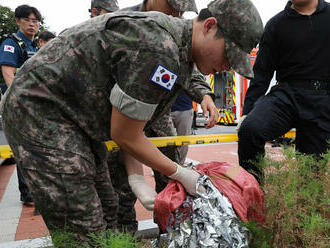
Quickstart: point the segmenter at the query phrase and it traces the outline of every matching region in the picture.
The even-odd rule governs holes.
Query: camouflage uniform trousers
[[[108,161],[110,176],[119,199],[118,219],[117,218],[119,228],[130,232],[135,232],[137,228],[136,214],[134,206],[137,199],[129,186],[128,179],[121,153],[121,151],[113,151],[109,152]],[[176,136],[176,132],[169,112],[159,120],[152,124],[152,125],[145,133],[147,137],[155,137]],[[158,193],[164,189],[169,181],[168,177],[154,170],[154,174],[156,185],[156,191]],[[179,163],[179,153],[177,147],[172,146],[170,147],[166,147],[158,148],[161,152],[175,162]]]
[[[37,207],[41,214],[51,234],[58,229],[74,232],[76,236],[82,239],[86,239],[86,234],[90,233],[94,233],[115,227],[118,207],[118,198],[111,183],[106,161],[107,151],[103,142],[91,142],[90,150],[94,154],[94,158],[88,159],[79,155],[66,151],[48,148],[26,138],[23,132],[4,125],[5,132],[10,146],[13,150],[17,165],[21,170]],[[76,168],[69,172],[64,172],[65,168]],[[62,168],[59,170],[50,168],[55,168],[56,166]]]

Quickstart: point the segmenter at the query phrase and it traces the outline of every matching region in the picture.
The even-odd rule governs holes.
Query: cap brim
[[[169,3],[172,7],[178,11],[186,12],[191,11],[196,13],[197,14],[198,14],[198,10],[196,5],[195,2],[196,1],[188,2],[188,4],[184,5],[183,6],[178,3],[181,3],[182,5],[182,2],[177,3],[176,0],[172,1],[169,1]]]
[[[239,48],[236,44],[225,38],[225,46],[227,57],[232,68],[241,75],[249,79],[253,79],[254,75],[251,62],[250,55]]]
[[[120,9],[117,7],[113,7],[115,8],[104,8],[110,13],[114,12]]]
[[[188,11],[195,12],[197,15],[198,13],[198,11],[196,6],[191,7],[193,8],[180,9],[179,11],[186,12],[190,12]]]

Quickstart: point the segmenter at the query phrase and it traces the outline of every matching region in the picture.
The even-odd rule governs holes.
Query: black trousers
[[[20,194],[20,198],[22,202],[32,202],[33,200],[30,193],[29,189],[22,174],[18,165],[17,166],[17,170],[18,182]]]
[[[241,166],[256,176],[257,180],[260,182],[262,178],[262,171],[258,165],[258,158],[264,155],[265,151],[264,147],[266,141],[270,141],[284,134],[293,128],[296,128],[296,150],[303,153],[320,155],[330,148],[328,141],[330,140],[330,91],[324,90],[309,90],[291,87],[287,84],[275,85],[268,94],[262,97],[256,102],[254,107],[242,123],[238,133],[239,140],[238,147],[239,162]]]

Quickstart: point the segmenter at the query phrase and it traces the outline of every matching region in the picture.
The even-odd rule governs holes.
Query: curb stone
[[[46,236],[39,238],[22,240],[18,241],[13,241],[4,243],[0,243],[0,248],[52,248],[53,246],[52,241],[50,236]],[[137,238],[143,238],[147,239],[151,238],[155,238],[159,235],[159,230],[157,224],[154,223],[152,219],[148,219],[148,220],[139,221],[138,224],[138,231],[133,235]]]

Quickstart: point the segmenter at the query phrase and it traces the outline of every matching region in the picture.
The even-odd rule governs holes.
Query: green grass
[[[88,234],[89,242],[87,243],[77,239],[73,233],[64,231],[63,230],[59,230],[52,233],[52,240],[55,248],[87,248],[91,247],[96,248],[134,248],[141,247],[144,243],[137,242],[135,238],[128,234],[124,234],[122,233],[116,234],[109,230],[102,232],[98,234]]]
[[[285,160],[278,162],[267,158],[261,163],[265,170],[265,179],[262,188],[265,192],[266,222],[262,227],[250,222],[247,226],[252,234],[252,239],[250,243],[250,247],[255,248],[276,248],[293,248],[298,247],[315,248],[330,248],[330,181],[329,177],[330,169],[330,151],[320,159],[310,156],[295,153],[293,147],[285,148]]]
[[[138,247],[139,244],[136,241],[131,235],[127,234],[115,234],[111,232],[104,232],[102,233],[97,235],[93,234],[89,235],[92,241],[92,247],[107,248],[133,248]]]
[[[87,248],[88,246],[87,244],[83,244],[80,240],[77,240],[73,233],[64,231],[62,230],[59,230],[52,232],[52,236],[51,234],[53,244],[55,248],[79,248],[77,247],[83,248]]]

